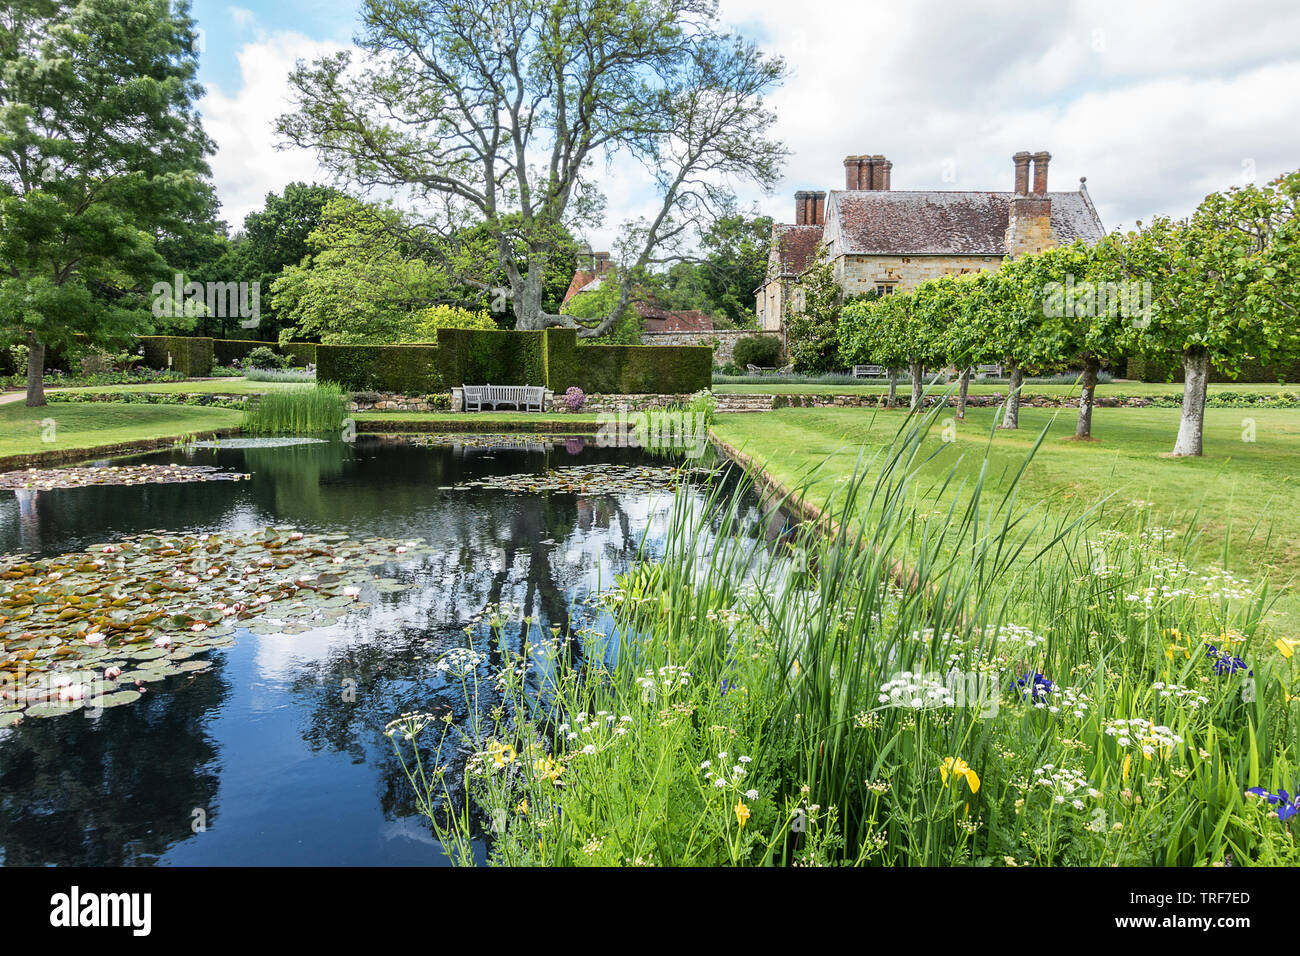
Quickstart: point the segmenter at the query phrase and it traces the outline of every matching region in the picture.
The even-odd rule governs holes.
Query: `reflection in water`
[[[401,439],[367,438],[354,444],[303,445],[272,449],[191,449],[148,456],[139,460],[217,465],[252,473],[252,481],[60,490],[0,498],[0,551],[51,555],[149,530],[198,531],[294,524],[306,530],[344,530],[359,536],[424,537],[438,548],[417,562],[378,571],[413,587],[376,596],[369,608],[328,626],[298,635],[257,636],[243,630],[211,671],[153,686],[144,700],[89,719],[79,715],[34,720],[0,731],[0,861],[12,864],[79,863],[425,864],[443,862],[382,727],[403,710],[448,708],[463,718],[461,694],[432,668],[440,654],[465,642],[464,627],[487,604],[517,605],[543,626],[568,627],[575,604],[625,569],[643,541],[652,555],[666,528],[672,494],[522,495],[455,487],[470,480],[579,464],[639,462],[641,452],[559,440],[529,447],[417,447]]]

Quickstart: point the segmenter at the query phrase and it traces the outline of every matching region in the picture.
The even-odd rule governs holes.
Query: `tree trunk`
[[[27,407],[44,407],[46,403],[43,380],[45,357],[45,346],[37,340],[34,334],[29,332],[26,337],[26,342],[28,350],[27,373],[27,394],[25,403]]]
[[[1010,375],[1009,388],[1003,420],[999,427],[1005,429],[1018,429],[1018,418],[1020,407],[1021,392],[1024,377],[1023,372],[1017,362],[1010,364]]]
[[[1095,391],[1100,364],[1098,360],[1090,357],[1085,364],[1079,403],[1079,410],[1075,436],[1075,440],[1085,440],[1091,438],[1091,428]]]
[[[896,407],[896,399],[898,379],[898,370],[892,367],[888,369],[888,377],[889,389],[887,399],[887,407],[892,408]]]
[[[923,387],[922,383],[923,367],[922,363],[914,361],[909,364],[911,381],[911,401],[910,412],[916,413],[921,411]]]
[[[967,405],[968,393],[972,370],[969,366],[961,371],[959,380],[958,403],[956,418],[960,420],[964,420]]]
[[[1209,372],[1209,354],[1203,347],[1184,350],[1183,363],[1185,382],[1178,435],[1172,455],[1177,456],[1202,456],[1203,423]]]

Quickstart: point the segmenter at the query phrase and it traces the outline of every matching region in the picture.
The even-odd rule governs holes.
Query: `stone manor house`
[[[835,277],[846,295],[874,291],[881,295],[908,289],[929,278],[998,268],[1004,259],[1081,239],[1094,243],[1105,236],[1102,224],[1082,178],[1077,191],[1048,192],[1049,152],[1014,154],[1014,189],[1008,192],[963,190],[891,190],[892,163],[879,155],[847,156],[844,161],[844,190],[796,192],[794,224],[774,224],[766,280],[755,292],[759,328],[784,335],[786,317],[803,307],[799,278],[812,265],[819,245],[833,264]]]

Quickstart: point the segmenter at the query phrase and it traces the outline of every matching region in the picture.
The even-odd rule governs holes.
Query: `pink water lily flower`
[[[121,676],[122,671],[120,667],[112,666],[105,669],[104,674],[105,678],[109,680],[115,679]]]
[[[172,642],[169,636],[164,635],[157,638],[154,642],[154,646],[163,648],[170,647]]]
[[[103,633],[97,632],[93,632],[86,635],[85,640],[86,644],[96,644],[100,643],[104,640],[105,636]]]

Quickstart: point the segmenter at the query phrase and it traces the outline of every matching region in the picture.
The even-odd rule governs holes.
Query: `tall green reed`
[[[1245,788],[1294,789],[1300,727],[1298,662],[1262,626],[1270,588],[1248,588],[1225,570],[1195,571],[1184,564],[1186,538],[1152,525],[1146,510],[1098,504],[1074,511],[1019,503],[1018,479],[999,496],[985,491],[988,456],[976,480],[960,485],[956,465],[937,481],[923,477],[923,467],[944,450],[928,438],[939,411],[908,417],[889,446],[859,456],[854,473],[819,516],[787,531],[776,549],[757,530],[805,500],[814,475],[768,508],[757,524],[747,510],[748,486],[715,485],[699,507],[679,490],[661,558],[649,553],[599,601],[607,625],[582,635],[536,635],[522,653],[509,651],[496,624],[478,637],[507,662],[494,679],[508,702],[467,741],[480,772],[440,783],[434,823],[450,846],[467,846],[468,807],[478,807],[495,859],[515,863],[847,863],[885,865],[1025,864],[1170,864],[1299,861],[1293,833]],[[1210,644],[1242,662],[1209,657]],[[519,760],[495,761],[505,745]],[[530,668],[551,676],[530,684]]]
[[[241,424],[241,431],[254,435],[294,435],[319,436],[340,434],[347,409],[346,396],[338,385],[333,383],[319,383],[313,388],[271,391],[248,403]]]

